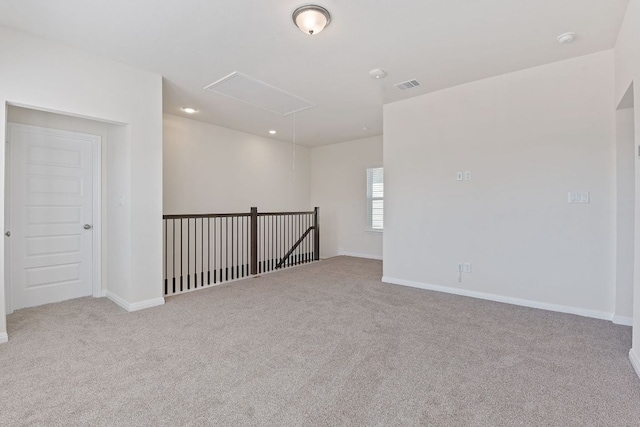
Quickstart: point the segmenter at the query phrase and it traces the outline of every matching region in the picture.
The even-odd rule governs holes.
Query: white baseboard
[[[612,321],[614,324],[628,326],[633,326],[633,318],[631,317],[622,316],[614,315]]]
[[[359,253],[344,251],[340,251],[338,255],[339,256],[345,256],[361,258],[378,260],[382,260],[383,258],[382,256],[378,255]]]
[[[165,304],[165,300],[162,296],[158,298],[152,299],[139,302],[130,304],[130,308],[127,310],[131,312],[141,310],[158,306]]]
[[[428,284],[389,277],[382,277],[382,282],[428,290],[464,296],[527,307],[582,316],[604,320],[612,321],[613,317],[612,313],[567,306],[546,303],[491,294],[437,285]]]
[[[124,309],[128,311],[129,311],[129,303],[125,300],[109,291],[106,292],[106,297]]]
[[[166,302],[163,297],[143,301],[135,303],[130,303],[125,300],[117,295],[107,290],[106,296],[112,301],[127,311],[131,312],[162,305]]]
[[[633,367],[635,370],[636,374],[640,377],[640,358],[637,354],[632,348],[629,353],[629,358]]]
[[[8,342],[8,334],[6,333],[0,333],[0,344]]]

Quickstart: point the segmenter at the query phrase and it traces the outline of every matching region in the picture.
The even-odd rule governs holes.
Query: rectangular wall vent
[[[395,87],[401,90],[404,90],[413,88],[421,85],[421,83],[414,79],[413,80],[409,80],[401,83],[396,84]]]
[[[314,107],[316,106],[311,102],[238,72],[234,72],[205,87],[204,89],[219,94],[262,108],[269,111],[283,115],[287,115]]]

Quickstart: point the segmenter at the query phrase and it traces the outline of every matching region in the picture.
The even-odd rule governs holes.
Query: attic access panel
[[[266,110],[286,116],[287,115],[315,107],[313,103],[246,75],[238,72],[234,72],[203,88],[209,91],[235,99]]]

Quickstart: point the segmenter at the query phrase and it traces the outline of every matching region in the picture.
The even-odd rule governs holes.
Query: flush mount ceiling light
[[[199,111],[191,107],[183,107],[182,109],[185,113],[192,114],[197,113],[195,112]]]
[[[316,5],[305,5],[298,8],[293,12],[292,17],[295,24],[300,30],[307,34],[312,35],[319,33],[330,23],[331,19],[330,13],[323,7]]]
[[[278,132],[275,130],[269,130],[269,134],[274,135]]]
[[[369,71],[369,77],[377,79],[384,78],[387,74],[384,70],[380,69],[371,69],[373,70]]]
[[[576,35],[574,32],[567,32],[562,34],[557,37],[557,41],[562,44],[574,42]]]

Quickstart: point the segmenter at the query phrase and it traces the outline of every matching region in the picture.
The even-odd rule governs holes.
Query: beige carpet
[[[340,257],[310,265],[170,298],[164,306],[128,314],[106,299],[85,298],[19,311],[8,317],[10,342],[0,346],[0,426],[168,426],[249,425],[288,426],[412,426],[640,426],[640,383],[628,360],[631,329],[603,321],[512,306],[380,283],[381,262]]]

